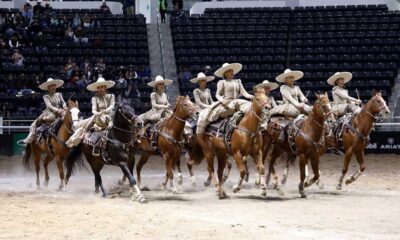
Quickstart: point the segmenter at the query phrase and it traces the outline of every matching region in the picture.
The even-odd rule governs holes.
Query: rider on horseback
[[[269,93],[274,90],[278,88],[279,85],[278,84],[273,82],[269,82],[268,80],[264,80],[263,82],[255,86],[256,89],[261,88],[265,89],[265,93],[268,98],[268,103],[263,110],[262,121],[260,126],[260,130],[262,131],[266,130],[267,126],[270,117],[270,113],[269,115],[271,109],[277,107],[277,105],[275,101],[273,96],[269,96]]]
[[[206,88],[207,82],[209,82],[215,79],[215,77],[211,76],[206,76],[203,72],[199,72],[201,73],[198,73],[197,78],[194,78],[189,81],[193,83],[197,83],[199,87],[194,90],[193,92],[195,100],[198,106],[202,109],[206,108],[214,104],[214,102],[211,96],[210,89]]]
[[[38,86],[41,90],[48,91],[48,94],[43,96],[44,103],[45,101],[46,108],[43,112],[31,125],[29,133],[27,137],[22,141],[27,144],[30,143],[34,140],[36,130],[41,124],[46,123],[50,123],[54,122],[56,118],[65,114],[67,107],[65,102],[61,93],[56,93],[56,89],[60,87],[64,84],[63,80],[49,78],[46,82],[45,82]]]
[[[108,94],[107,90],[115,85],[115,81],[107,80],[101,77],[95,82],[87,86],[88,91],[96,92],[96,95],[92,97],[91,101],[92,105],[92,110],[93,116],[89,118],[79,122],[73,135],[69,139],[66,143],[69,148],[73,147],[78,145],[82,140],[86,132],[88,132],[92,127],[96,131],[100,131],[112,126],[112,122],[111,117],[113,113],[115,105],[115,98],[114,94]]]
[[[346,83],[352,79],[352,74],[349,72],[337,72],[327,80],[327,83],[333,86],[332,94],[334,102],[332,108],[334,113],[337,117],[341,117],[347,113],[359,113],[361,110],[361,108],[355,104],[361,104],[361,100],[354,98],[349,96],[348,90],[344,88]]]
[[[242,69],[242,65],[238,63],[231,63],[233,64],[224,63],[222,67],[215,72],[215,76],[224,78],[218,82],[217,87],[216,97],[218,101],[214,104],[206,108],[201,111],[198,120],[196,134],[202,138],[206,127],[210,122],[214,122],[220,118],[226,118],[232,116],[235,112],[240,111],[246,112],[250,105],[249,101],[241,99],[237,99],[242,95],[248,99],[252,99],[255,97],[248,93],[243,86],[240,79],[233,79],[234,75],[238,73]]]

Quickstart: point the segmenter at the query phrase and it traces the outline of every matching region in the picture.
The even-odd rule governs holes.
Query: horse
[[[243,158],[248,155],[252,156],[257,165],[260,175],[266,174],[262,163],[261,140],[261,136],[258,131],[260,125],[262,112],[263,107],[268,103],[268,100],[263,89],[256,89],[254,100],[250,103],[250,108],[248,112],[246,112],[243,118],[233,131],[230,146],[226,144],[224,139],[219,137],[208,134],[204,134],[203,137],[197,135],[197,143],[191,150],[190,157],[195,162],[200,162],[205,156],[208,166],[208,171],[214,185],[215,185],[219,199],[224,199],[228,197],[222,187],[223,181],[223,172],[226,165],[228,154],[232,155],[240,172],[240,178],[238,183],[233,188],[234,193],[239,192],[246,173],[245,166],[243,162]],[[217,176],[215,175],[214,166],[214,156],[217,155],[218,165]],[[266,196],[266,187],[264,183],[261,192],[261,196]]]
[[[100,172],[105,164],[112,165],[120,167],[124,175],[128,178],[132,195],[132,200],[136,200],[141,203],[145,202],[145,198],[142,194],[137,184],[133,174],[130,172],[126,163],[134,164],[134,154],[129,154],[134,147],[133,137],[136,132],[136,117],[134,109],[127,104],[121,104],[116,108],[113,120],[113,126],[101,133],[102,143],[105,147],[100,149],[100,156],[92,155],[93,147],[83,141],[77,146],[72,149],[66,160],[65,164],[67,171],[66,182],[68,183],[70,177],[73,172],[75,163],[82,164],[81,159],[81,155],[83,154],[90,165],[95,177],[95,192],[98,193],[100,187],[105,198],[108,194],[103,185]],[[103,156],[109,155],[108,159],[104,159]],[[136,192],[136,197],[132,194]]]
[[[377,121],[382,113],[386,115],[390,114],[390,111],[385,101],[382,97],[381,93],[374,90],[373,95],[371,98],[362,109],[362,111],[355,116],[353,121],[351,125],[346,125],[345,128],[347,130],[342,131],[343,146],[345,150],[343,166],[342,173],[338,179],[338,183],[336,187],[337,190],[341,190],[344,177],[348,170],[349,164],[351,159],[353,155],[355,155],[360,169],[356,172],[349,178],[345,180],[346,185],[353,183],[362,173],[365,169],[364,160],[364,150],[367,145],[369,141],[369,135],[375,122]]]
[[[334,121],[331,105],[327,93],[322,95],[316,94],[317,99],[313,105],[312,113],[297,124],[295,122],[293,127],[294,129],[293,141],[291,142],[289,136],[282,141],[278,139],[280,134],[273,126],[274,118],[271,118],[266,131],[263,136],[263,158],[269,157],[269,170],[275,178],[274,188],[277,188],[277,179],[274,166],[276,159],[280,156],[285,153],[290,160],[294,161],[297,154],[299,158],[300,175],[299,192],[302,198],[307,197],[303,188],[311,185],[319,179],[319,158],[323,149],[324,145],[325,121],[328,119]],[[305,182],[305,168],[310,159],[314,175],[314,177]]]
[[[41,142],[35,141],[26,145],[23,160],[25,166],[28,166],[32,153],[33,153],[35,161],[36,179],[36,185],[39,190],[40,188],[40,182],[39,178],[40,166],[41,154],[46,152],[46,156],[44,160],[43,164],[45,171],[45,179],[44,186],[47,187],[50,179],[48,171],[48,164],[56,157],[56,161],[60,179],[59,190],[65,190],[63,161],[68,154],[70,150],[64,143],[69,139],[73,132],[73,124],[79,120],[79,105],[77,101],[68,100],[68,109],[63,118],[61,126],[58,126],[58,129],[55,129],[57,134],[56,136],[48,136]]]
[[[188,96],[179,96],[176,102],[176,106],[171,116],[162,121],[155,131],[158,136],[156,136],[156,145],[161,155],[165,162],[166,168],[166,174],[162,182],[162,189],[165,189],[168,181],[170,181],[170,190],[174,193],[178,193],[178,189],[175,187],[174,178],[174,170],[175,166],[178,166],[180,172],[180,159],[183,141],[183,133],[186,122],[186,120],[194,116],[194,115],[198,110],[197,106],[192,102]],[[141,157],[136,166],[138,185],[141,186],[141,172],[142,168],[148,160],[150,156],[158,153],[157,149],[154,148],[151,143],[151,139],[142,137],[138,147],[142,152]],[[178,185],[182,186],[182,176],[180,173],[179,175]]]

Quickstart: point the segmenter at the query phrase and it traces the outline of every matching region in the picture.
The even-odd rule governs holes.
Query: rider
[[[167,94],[164,92],[165,86],[171,85],[173,81],[168,79],[164,79],[162,76],[158,75],[155,80],[148,83],[148,87],[149,86],[154,88],[154,92],[152,92],[150,96],[152,108],[148,111],[138,116],[139,121],[145,124],[149,122],[154,123],[158,122],[162,118],[167,117],[172,115],[171,105],[168,100]]]
[[[199,87],[194,90],[193,93],[196,102],[198,106],[202,109],[206,108],[212,105],[214,102],[211,96],[210,89],[206,88],[207,82],[209,82],[215,79],[215,77],[211,76],[206,76],[203,72],[199,72],[201,73],[198,73],[197,78],[194,78],[189,81],[193,83],[197,83]]]
[[[112,88],[115,84],[115,82],[110,80],[106,80],[100,76],[96,82],[89,85],[87,87],[88,90],[97,93],[91,98],[93,116],[89,118],[79,122],[77,128],[74,133],[66,143],[70,148],[79,144],[83,138],[86,132],[87,132],[93,127],[95,131],[100,131],[108,127],[112,127],[112,116],[115,106],[115,98],[114,94],[108,94],[106,89]]]
[[[56,93],[56,89],[60,87],[64,84],[64,81],[59,79],[54,79],[50,78],[45,82],[38,86],[41,90],[48,91],[48,94],[43,96],[44,103],[45,101],[46,108],[43,112],[31,125],[29,133],[27,137],[22,141],[27,144],[31,143],[34,139],[36,129],[44,122],[49,123],[53,122],[56,118],[65,114],[67,107],[65,102],[61,93]]]
[[[327,83],[333,86],[332,94],[334,102],[332,108],[333,112],[337,117],[341,117],[347,113],[359,113],[361,110],[361,108],[355,104],[361,104],[361,100],[354,98],[349,96],[348,90],[344,88],[346,83],[352,79],[352,74],[349,72],[337,72],[327,80]]]
[[[269,112],[271,109],[277,107],[277,105],[275,101],[273,96],[269,96],[269,93],[274,90],[278,88],[279,86],[278,84],[273,82],[269,82],[268,80],[264,80],[263,82],[255,86],[256,89],[261,88],[265,89],[265,93],[268,98],[268,103],[263,110],[262,120],[261,122],[260,129],[261,131],[266,130],[270,115]]]
[[[215,72],[215,76],[224,78],[218,82],[217,86],[216,97],[218,101],[210,107],[206,108],[202,111],[200,113],[197,125],[197,129],[196,133],[199,137],[203,137],[204,132],[207,125],[211,122],[215,121],[220,118],[226,118],[232,116],[235,112],[239,110],[243,111],[247,111],[250,105],[248,101],[241,99],[237,99],[242,95],[248,99],[252,99],[255,97],[248,93],[243,86],[240,79],[234,79],[234,75],[238,73],[242,69],[242,65],[238,63],[224,63],[222,67]]]
[[[308,114],[312,111],[312,107],[306,104],[309,102],[302,92],[298,86],[294,85],[294,82],[300,79],[304,76],[304,73],[300,71],[293,71],[287,68],[283,73],[277,76],[276,79],[279,83],[280,82],[285,84],[280,87],[280,91],[283,99],[283,103],[270,111],[271,116],[278,114],[283,115],[287,117],[297,117],[301,112]]]

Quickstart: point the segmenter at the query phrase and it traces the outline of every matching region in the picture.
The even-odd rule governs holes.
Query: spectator
[[[44,8],[41,4],[42,0],[37,0],[37,2],[35,6],[33,8],[33,14],[38,15],[44,13]]]
[[[125,76],[128,82],[129,81],[134,79],[138,79],[139,77],[133,65],[130,65],[128,68],[128,69]]]
[[[59,24],[59,20],[55,15],[51,15],[50,20],[50,26],[55,27],[57,27]]]
[[[42,28],[41,24],[40,24],[38,19],[34,19],[29,26],[28,31],[29,29],[29,34],[33,37],[34,37],[40,32],[42,32]]]
[[[125,5],[126,9],[125,11],[127,12],[125,12],[128,16],[132,16],[135,15],[135,1],[133,0],[125,0]]]
[[[3,36],[0,35],[0,49],[8,48],[7,47],[7,45]]]
[[[207,76],[214,76],[214,72],[213,71],[209,65],[208,65],[206,66],[205,66],[204,70],[204,74]]]
[[[151,77],[151,73],[143,66],[142,65],[139,69],[139,71],[137,71],[137,73],[140,79],[144,79],[149,78]]]
[[[74,83],[79,80],[82,74],[82,73],[79,66],[77,65],[75,65],[74,68],[71,73],[70,78],[70,83]]]
[[[41,33],[40,31],[34,39],[34,46],[37,53],[43,53],[48,51],[47,47],[47,38],[43,35],[42,31]]]
[[[95,72],[100,73],[102,73],[106,68],[106,64],[104,63],[104,59],[102,58],[100,58],[98,62],[95,65]]]
[[[89,79],[92,74],[93,72],[93,67],[88,58],[85,58],[84,63],[81,64],[80,68],[84,75],[85,74]]]
[[[110,8],[107,6],[106,1],[103,1],[102,5],[100,7],[100,13],[105,14],[111,14]]]
[[[22,9],[21,12],[22,17],[26,18],[28,23],[29,23],[31,19],[32,21],[33,15],[33,13],[30,3],[28,3],[28,2],[24,4]]]
[[[49,14],[53,13],[53,10],[51,6],[50,7],[50,2],[48,1],[46,1],[45,5],[44,10],[43,10],[45,14]]]
[[[75,32],[74,38],[74,42],[77,43],[86,43],[88,42],[88,38],[83,36],[86,34],[85,33],[81,26],[79,26]]]
[[[72,71],[73,71],[75,65],[76,65],[72,59],[71,56],[69,59],[68,57],[68,61],[67,63],[64,67],[64,69],[66,73],[67,79],[70,79]]]
[[[23,55],[21,54],[19,49],[17,49],[13,52],[15,53],[11,56],[12,66],[19,67],[23,67],[23,63],[24,59]]]
[[[72,27],[75,28],[79,26],[81,26],[81,19],[78,14],[79,13],[76,13],[73,19],[72,23]]]
[[[183,5],[183,1],[181,0],[173,0],[174,11],[182,11]]]
[[[75,36],[74,32],[71,27],[68,27],[66,31],[65,30],[64,38],[66,42],[74,42]]]
[[[80,90],[83,90],[87,85],[87,80],[85,75],[83,74],[81,74],[79,78],[76,82],[76,84]]]
[[[92,28],[93,26],[93,24],[91,18],[87,15],[89,14],[85,14],[83,18],[83,27],[86,28]]]
[[[166,14],[168,3],[167,5],[167,0],[158,0],[158,6],[161,17],[161,23],[165,23],[166,19]]]
[[[184,82],[188,82],[189,80],[193,78],[192,75],[193,74],[189,71],[189,67],[188,66],[184,66],[183,65],[182,70],[178,75],[178,79],[179,79]]]

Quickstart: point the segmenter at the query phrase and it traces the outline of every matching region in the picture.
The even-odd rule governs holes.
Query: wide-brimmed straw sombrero
[[[271,91],[276,89],[280,86],[277,83],[273,82],[269,82],[268,80],[264,80],[262,83],[256,85],[255,88],[263,88],[267,86],[269,86]]]
[[[60,79],[58,79],[48,78],[46,82],[43,83],[38,87],[42,90],[48,90],[48,86],[54,84],[56,85],[56,89],[57,88],[61,87],[64,83],[64,81]]]
[[[285,82],[285,78],[289,76],[293,76],[294,77],[294,81],[296,81],[300,79],[304,76],[304,73],[301,71],[293,71],[289,69],[286,69],[283,73],[277,76],[276,79],[279,82]]]
[[[97,87],[99,86],[103,86],[103,85],[107,87],[107,89],[108,89],[114,86],[115,84],[115,82],[110,80],[105,80],[105,79],[101,77],[99,78],[98,78],[96,82],[91,84],[87,86],[87,89],[90,91],[97,91]]]
[[[241,71],[242,67],[242,64],[238,63],[234,63],[228,64],[230,63],[224,63],[221,68],[214,72],[215,76],[220,77],[222,78],[224,73],[227,71],[232,69],[234,75]]]
[[[344,78],[344,83],[345,83],[349,82],[352,78],[352,74],[349,72],[336,72],[335,74],[330,77],[327,81],[327,83],[334,86],[337,79],[342,78]]]
[[[206,76],[203,72],[199,72],[201,73],[198,73],[197,77],[192,79],[190,79],[190,82],[194,83],[198,83],[198,81],[203,80],[207,80],[205,81],[209,82],[215,79],[215,77],[211,76]]]
[[[156,76],[155,80],[148,83],[148,86],[153,87],[154,87],[158,84],[160,83],[164,83],[165,86],[172,84],[173,81],[169,79],[165,79],[161,76],[160,75]]]

